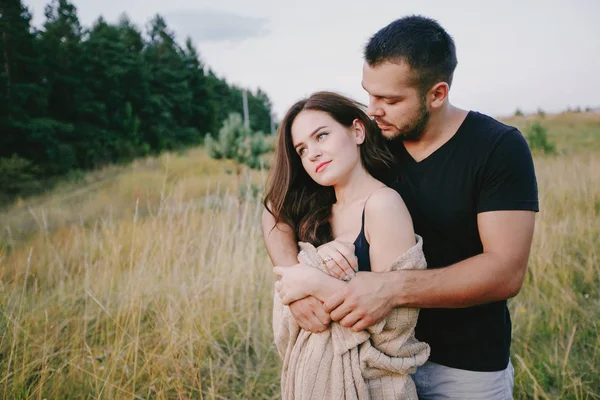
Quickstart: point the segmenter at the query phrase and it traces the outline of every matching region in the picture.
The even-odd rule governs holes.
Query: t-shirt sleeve
[[[483,167],[478,193],[477,206],[477,213],[504,210],[524,210],[539,211],[537,183],[532,156],[528,145],[522,134],[518,130],[514,129],[504,133],[498,140]]]

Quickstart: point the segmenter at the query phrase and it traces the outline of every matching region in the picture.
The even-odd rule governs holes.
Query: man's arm
[[[535,222],[535,213],[538,209],[537,185],[532,157],[526,141],[518,130],[512,129],[499,135],[478,179],[479,188],[476,207],[478,228],[483,248],[483,253],[444,268],[421,271],[399,271],[381,275],[359,276],[352,281],[344,292],[333,296],[326,303],[327,309],[332,310],[331,317],[356,330],[362,330],[384,318],[396,306],[424,308],[453,308],[466,307],[506,299],[517,294],[522,286],[530,250]],[[379,292],[378,296],[361,293],[360,285],[370,284],[373,292]]]
[[[395,306],[422,308],[460,308],[507,299],[518,294],[524,281],[534,231],[535,215],[534,211],[495,211],[478,214],[478,225],[483,246],[483,253],[445,268],[421,271],[399,271],[391,279],[390,285],[396,285],[394,300]]]
[[[532,157],[526,141],[517,130],[513,129],[500,135],[482,170],[479,183],[480,189],[477,194],[477,224],[483,249],[483,253],[442,269],[427,271],[423,274],[415,274],[405,277],[396,277],[403,289],[396,297],[396,304],[407,306],[456,308],[502,300],[516,295],[522,286],[532,241],[535,219],[535,213],[538,209],[537,185]],[[423,290],[430,290],[430,294],[424,294]]]
[[[502,300],[515,296],[520,291],[525,275],[534,229],[535,215],[534,211],[495,211],[478,214],[478,224],[484,251],[479,255],[467,259],[446,268],[417,271],[405,270],[379,274],[360,274],[348,284],[346,290],[331,297],[325,304],[333,320],[339,320],[343,326],[351,327],[356,331],[360,331],[384,318],[396,307],[427,308],[460,308]]]

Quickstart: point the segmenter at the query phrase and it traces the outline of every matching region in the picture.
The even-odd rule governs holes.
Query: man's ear
[[[433,86],[430,90],[427,96],[429,101],[430,108],[439,108],[443,106],[446,102],[448,98],[449,88],[448,83],[444,82],[439,82]]]
[[[364,125],[359,119],[355,119],[352,125],[352,129],[354,136],[355,142],[356,140],[357,145],[364,143],[366,135],[366,130]]]

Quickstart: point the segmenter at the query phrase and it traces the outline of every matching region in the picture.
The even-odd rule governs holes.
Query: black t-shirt
[[[400,142],[392,145],[398,162],[397,181],[391,185],[401,194],[412,217],[416,233],[423,237],[424,251],[429,269],[445,267],[482,253],[483,249],[477,225],[477,213],[499,210],[538,210],[537,184],[530,150],[524,138],[516,128],[507,126],[485,115],[471,111],[454,136],[436,151],[419,163],[414,160]],[[508,365],[511,337],[511,321],[506,300],[462,309],[421,309],[416,329],[417,338],[431,345],[431,361],[451,367],[476,371],[496,371],[505,369]]]

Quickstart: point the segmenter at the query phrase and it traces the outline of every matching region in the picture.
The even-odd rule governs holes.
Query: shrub
[[[36,168],[31,161],[14,154],[9,158],[0,158],[0,194],[7,196],[12,196],[28,194],[38,189],[39,183],[36,176],[38,172]]]
[[[541,123],[536,122],[529,128],[525,135],[526,139],[530,146],[531,150],[540,150],[547,154],[556,154],[556,148],[555,144],[548,139],[547,135],[547,131],[545,127],[540,124]]]
[[[258,132],[254,133],[249,129],[244,126],[241,116],[239,114],[233,113],[224,121],[223,126],[220,130],[218,136],[215,138],[208,134],[205,140],[205,147],[210,157],[216,159],[232,159],[253,169],[258,169],[264,166],[260,156],[269,152],[272,147],[271,143],[267,140],[262,132]]]

